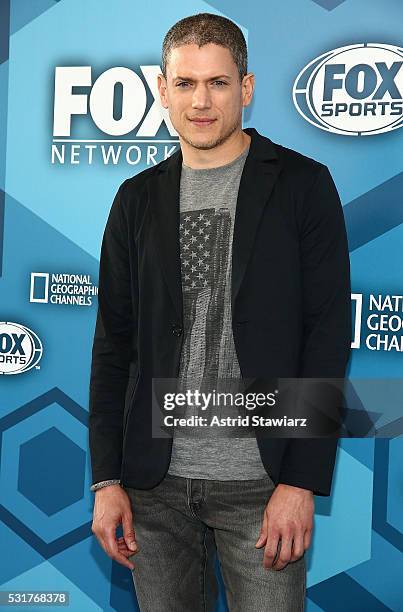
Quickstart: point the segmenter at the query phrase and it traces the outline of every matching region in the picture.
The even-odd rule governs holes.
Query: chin
[[[217,144],[221,142],[221,134],[218,133],[201,135],[192,133],[191,131],[187,131],[183,139],[192,146],[196,148],[203,149],[207,149],[214,148]]]
[[[218,139],[215,138],[213,139],[210,138],[209,140],[205,140],[201,139],[197,141],[191,138],[188,140],[189,144],[198,149],[205,150],[211,149],[215,147],[217,145]]]

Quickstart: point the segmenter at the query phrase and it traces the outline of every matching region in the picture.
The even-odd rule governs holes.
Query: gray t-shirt
[[[190,381],[192,389],[196,381],[202,384],[215,378],[242,379],[235,348],[232,329],[231,304],[232,238],[239,184],[245,161],[249,151],[248,146],[238,157],[229,163],[219,167],[203,169],[194,169],[182,164],[180,187],[180,242],[184,327],[184,334],[179,374],[179,381]],[[168,473],[184,477],[220,480],[242,480],[263,478],[268,475],[263,465],[255,437],[232,437],[226,440],[220,430],[220,437],[203,432],[203,436],[193,435],[191,428],[187,427],[178,435],[174,432],[171,461]],[[203,390],[211,391],[209,387]]]

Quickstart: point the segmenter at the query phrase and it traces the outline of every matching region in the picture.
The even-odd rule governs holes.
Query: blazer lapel
[[[177,324],[182,323],[183,319],[183,299],[182,292],[179,235],[179,196],[182,159],[181,148],[160,165],[158,174],[149,182],[151,209],[155,224],[155,247],[158,253],[160,263],[178,318]]]
[[[232,316],[234,319],[234,307],[252,250],[256,234],[264,208],[269,199],[281,167],[278,155],[272,142],[267,138],[263,137],[253,128],[247,128],[243,130],[251,136],[250,150],[246,159],[239,187],[235,218],[232,251],[232,273],[231,304]]]
[[[234,307],[252,250],[257,230],[261,216],[270,196],[281,167],[280,158],[272,141],[260,135],[255,128],[243,128],[245,132],[251,136],[250,148],[245,163],[240,182],[237,201],[234,228],[232,252],[232,272],[231,303],[232,317],[234,317]],[[159,172],[149,183],[151,208],[155,224],[155,244],[166,283],[178,316],[178,322],[183,322],[183,303],[180,260],[179,231],[179,196],[182,161],[182,153],[180,149],[159,166]]]

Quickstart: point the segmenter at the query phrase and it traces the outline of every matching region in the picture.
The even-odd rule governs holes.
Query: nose
[[[197,109],[201,109],[210,108],[211,104],[210,94],[207,87],[201,84],[199,84],[195,89],[193,93],[192,104],[192,108]]]

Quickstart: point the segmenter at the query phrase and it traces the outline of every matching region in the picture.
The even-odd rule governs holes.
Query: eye
[[[184,81],[176,84],[177,87],[184,88],[190,83]],[[220,87],[227,84],[225,82],[221,80],[216,80],[212,82],[214,83],[212,84],[219,84]],[[185,87],[183,87],[184,85]]]

